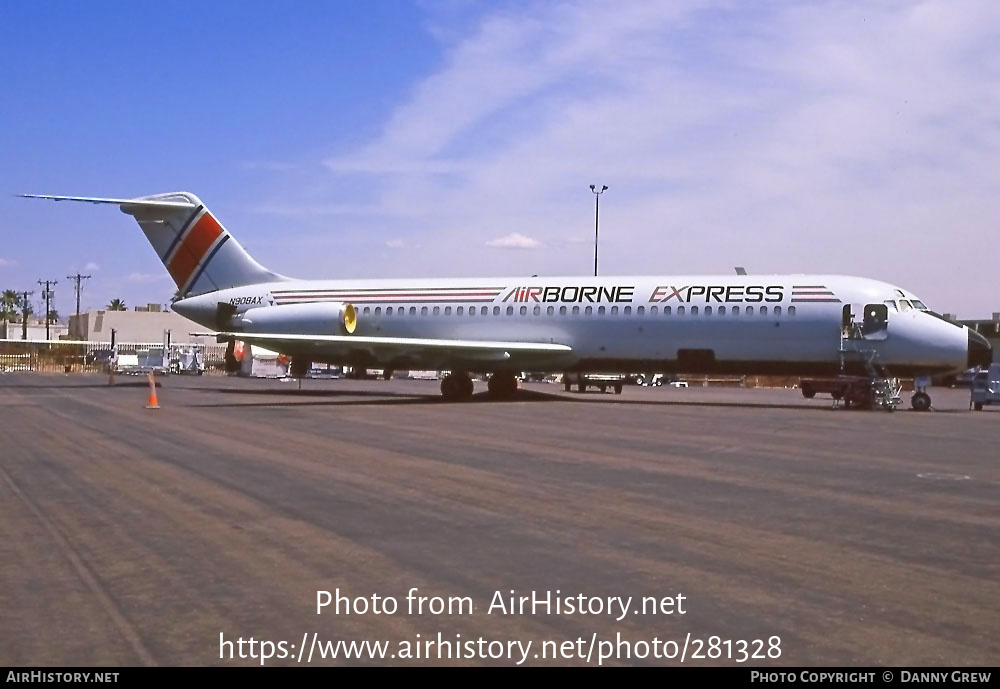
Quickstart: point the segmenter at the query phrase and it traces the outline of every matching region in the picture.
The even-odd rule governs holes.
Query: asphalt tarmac
[[[737,665],[742,640],[751,656],[743,665],[996,665],[1000,655],[1000,410],[968,412],[968,392],[934,389],[932,413],[833,410],[829,399],[804,400],[796,390],[626,388],[623,395],[563,392],[560,385],[530,384],[509,402],[488,402],[483,382],[469,403],[443,403],[435,381],[306,381],[300,391],[294,383],[211,377],[161,379],[156,410],[148,410],[145,380],[121,377],[110,388],[101,376],[8,374],[0,376],[0,665],[254,665],[260,658],[239,658],[238,638],[285,642],[286,657],[266,660],[267,665],[308,664],[301,647],[316,651],[311,664],[514,664],[521,656],[454,658],[398,658],[400,641],[477,641],[532,641],[527,665],[596,663],[602,641],[687,643],[684,664]],[[586,599],[631,598],[630,613],[512,614],[491,606],[497,591],[509,600],[510,591]],[[350,598],[393,597],[396,614],[316,614],[317,591],[339,590]],[[316,642],[392,641],[384,660],[319,658]],[[418,596],[469,599],[475,609],[409,615],[407,593],[415,587]],[[650,656],[606,658],[604,664],[679,664],[682,659]],[[674,599],[672,613],[640,609],[643,597]],[[542,643],[573,641],[557,659],[542,657]],[[712,636],[720,637],[720,656],[709,656]],[[767,658],[777,636],[780,656]]]

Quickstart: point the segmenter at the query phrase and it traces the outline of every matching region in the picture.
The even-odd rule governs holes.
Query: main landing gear
[[[491,398],[496,399],[508,399],[514,395],[518,388],[518,381],[514,374],[510,373],[494,373],[490,378],[488,382],[488,391]]]
[[[472,397],[474,388],[472,378],[465,372],[458,371],[448,374],[441,382],[441,391],[444,398],[449,401],[466,401]],[[490,398],[497,400],[508,399],[515,394],[518,388],[518,382],[516,376],[512,373],[493,373],[488,382],[488,391]]]
[[[441,391],[444,398],[449,401],[465,401],[472,397],[474,388],[472,380],[468,374],[464,372],[452,372],[445,376],[441,383]]]

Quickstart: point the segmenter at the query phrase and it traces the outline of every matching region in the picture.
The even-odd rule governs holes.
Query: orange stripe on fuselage
[[[168,271],[179,288],[185,285],[209,249],[222,234],[223,230],[221,226],[210,213],[206,211],[189,232],[182,242],[168,266]]]

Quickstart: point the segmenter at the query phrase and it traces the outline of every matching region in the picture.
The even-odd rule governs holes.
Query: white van
[[[990,365],[988,369],[981,371],[974,376],[972,383],[971,404],[976,411],[981,411],[984,405],[1000,405],[1000,363],[995,363]]]

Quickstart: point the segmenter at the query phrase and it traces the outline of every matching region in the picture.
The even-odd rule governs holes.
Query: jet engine
[[[351,334],[356,330],[358,319],[357,309],[353,305],[339,302],[316,303],[281,305],[252,308],[232,318],[232,329],[237,332],[316,335],[340,335]]]

